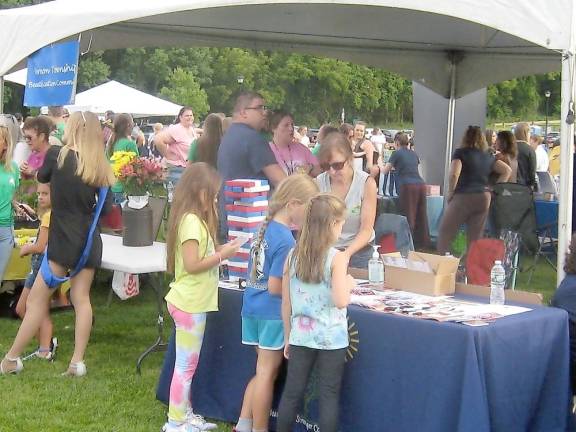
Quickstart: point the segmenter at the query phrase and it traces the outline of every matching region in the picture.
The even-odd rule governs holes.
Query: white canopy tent
[[[165,116],[176,116],[182,106],[173,103],[153,96],[113,80],[77,94],[75,100],[75,104],[66,107],[71,111],[90,111],[101,114],[108,110],[111,110],[117,113],[128,113],[136,117]]]
[[[27,68],[25,68],[11,73],[4,76],[5,81],[7,81],[25,86],[26,85],[27,75]]]
[[[437,0],[433,2],[425,0],[166,0],[162,2],[135,0],[93,2],[69,0],[58,0],[44,4],[0,11],[0,75],[9,72],[34,51],[53,42],[82,35],[82,50],[93,50],[145,46],[234,46],[258,49],[277,49],[321,55],[384,68],[402,75],[450,99],[446,155],[451,154],[455,99],[493,83],[519,76],[562,69],[562,120],[573,110],[576,7],[572,0],[532,0],[528,2],[517,0]],[[572,147],[573,125],[563,121],[561,131],[562,153],[559,233],[559,265],[567,247],[571,231]],[[558,278],[563,277],[562,264],[558,266]]]

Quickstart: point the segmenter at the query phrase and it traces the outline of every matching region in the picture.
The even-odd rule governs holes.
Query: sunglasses
[[[324,163],[320,164],[321,168],[325,171],[330,171],[328,170],[332,169],[335,171],[339,171],[343,169],[345,165],[346,161],[341,161],[343,162]]]
[[[265,105],[259,105],[255,107],[246,107],[245,110],[258,110],[267,111],[268,109],[269,108]]]

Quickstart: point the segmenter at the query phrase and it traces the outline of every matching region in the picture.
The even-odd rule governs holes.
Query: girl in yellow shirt
[[[216,428],[215,424],[208,423],[200,416],[194,414],[191,408],[189,395],[193,377],[197,367],[206,323],[206,312],[218,311],[218,267],[224,259],[229,258],[237,252],[243,240],[236,240],[219,247],[215,242],[218,224],[216,201],[221,184],[221,180],[215,169],[205,163],[194,163],[187,167],[179,181],[175,190],[168,227],[167,248],[167,268],[175,277],[165,298],[176,328],[176,355],[175,366],[171,384],[168,419],[162,430],[166,432],[179,432],[202,431]]]

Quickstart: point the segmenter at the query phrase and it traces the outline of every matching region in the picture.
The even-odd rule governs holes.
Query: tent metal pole
[[[0,75],[0,114],[4,113],[4,84],[5,82],[3,74],[1,77]]]
[[[446,140],[446,145],[444,179],[443,189],[444,201],[446,202],[448,196],[449,186],[449,175],[453,145],[454,135],[455,104],[455,96],[456,76],[457,66],[456,62],[453,58],[451,61],[450,94],[448,108],[448,110]]]
[[[562,60],[561,93],[561,139],[560,172],[559,208],[558,231],[557,277],[557,286],[563,280],[565,273],[563,269],[565,258],[565,254],[568,250],[570,242],[572,230],[573,167],[574,147],[574,124],[573,119],[570,124],[566,122],[567,116],[570,110],[574,110],[575,91],[574,87],[575,73],[575,58],[573,53],[565,52]]]

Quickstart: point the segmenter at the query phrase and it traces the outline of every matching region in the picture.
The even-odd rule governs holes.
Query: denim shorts
[[[25,280],[24,285],[25,288],[32,288],[33,285],[41,265],[44,256],[43,252],[42,254],[33,254],[31,257],[31,269]]]
[[[280,350],[284,348],[284,339],[283,320],[269,320],[246,317],[242,317],[242,343],[246,345],[252,345],[257,346],[262,349],[271,350]]]

